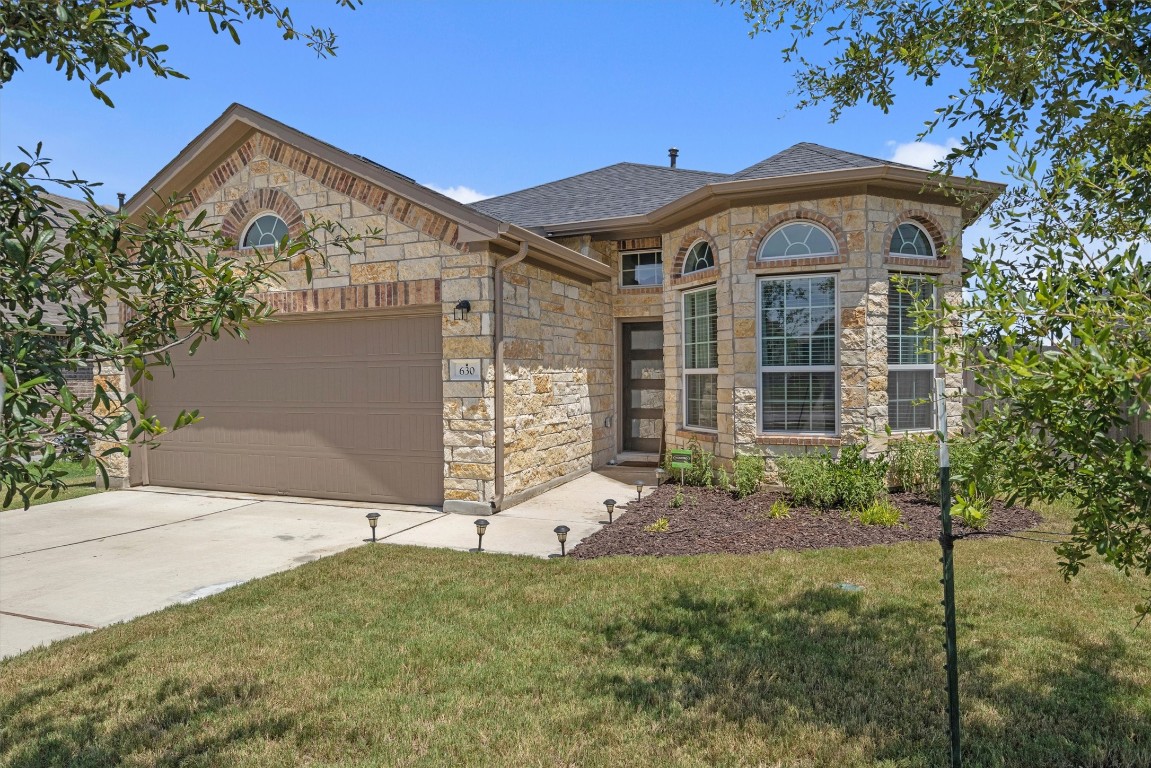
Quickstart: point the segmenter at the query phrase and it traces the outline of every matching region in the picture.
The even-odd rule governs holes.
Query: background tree
[[[94,362],[106,369],[127,370],[133,384],[157,367],[170,365],[173,352],[194,353],[199,343],[225,334],[243,337],[248,326],[268,319],[272,313],[256,294],[279,281],[278,263],[303,256],[310,280],[311,261],[334,247],[350,248],[356,239],[333,222],[313,220],[298,237],[283,239],[276,247],[235,254],[233,242],[202,226],[202,217],[186,222],[179,213],[180,200],[157,200],[156,208],[132,220],[95,204],[92,182],[54,178],[39,145],[23,161],[5,163],[0,169],[0,371],[2,382],[0,481],[4,504],[59,492],[64,486],[61,453],[95,465],[107,483],[106,459],[144,440],[195,421],[199,414],[184,411],[168,425],[149,414],[146,403],[103,378],[90,398],[76,395],[66,375]],[[139,68],[161,77],[184,77],[162,58],[168,47],[153,40],[159,9],[203,15],[213,33],[226,32],[238,44],[238,26],[249,20],[272,20],[288,40],[302,39],[322,57],[335,54],[335,36],[329,29],[298,29],[287,8],[265,0],[56,0],[0,3],[0,88],[21,72],[21,60],[42,58],[66,76],[88,82],[93,95],[112,107],[102,85]],[[73,208],[61,205],[40,186],[48,181],[63,185],[86,202]],[[46,310],[57,305],[62,319],[52,319]],[[361,0],[336,0],[340,6],[355,7]]]
[[[786,29],[791,36],[783,57],[796,64],[800,106],[827,105],[834,120],[848,107],[864,103],[887,111],[908,82],[931,86],[958,77],[959,86],[941,91],[937,110],[920,137],[942,130],[964,131],[959,144],[937,168],[943,177],[958,171],[976,174],[982,161],[1005,156],[1013,185],[988,211],[997,241],[976,246],[968,301],[946,310],[960,314],[968,334],[944,351],[944,362],[955,367],[967,361],[983,394],[972,406],[975,434],[1000,467],[1012,498],[1073,501],[1079,507],[1071,533],[1056,549],[1068,578],[1094,553],[1124,572],[1151,575],[1151,445],[1125,430],[1132,419],[1151,408],[1151,280],[1147,258],[1147,229],[1151,213],[1151,7],[1134,1],[999,0],[741,0],[753,34]]]

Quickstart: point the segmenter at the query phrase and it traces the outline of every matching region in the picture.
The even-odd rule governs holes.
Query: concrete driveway
[[[476,546],[474,519],[425,507],[381,507],[364,504],[152,488],[109,492],[0,514],[0,659],[43,644],[219,592],[223,589],[360,545],[369,532],[365,514],[379,511],[377,537],[386,543],[465,549]],[[612,496],[622,501],[635,494],[629,486],[593,472],[492,517],[484,543],[485,551],[545,557],[559,550],[553,528],[561,523],[570,527],[569,548],[597,529],[603,516],[602,499]]]

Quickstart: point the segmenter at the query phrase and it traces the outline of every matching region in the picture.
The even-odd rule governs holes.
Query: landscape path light
[[[377,512],[372,512],[365,515],[370,525],[372,538],[369,540],[373,543],[377,543],[376,532],[378,521],[381,515]]]
[[[475,526],[478,537],[478,546],[473,551],[478,552],[482,552],[482,540],[487,528],[489,524],[488,520],[481,518],[475,521]]]
[[[566,543],[568,534],[570,531],[570,527],[563,525],[559,525],[554,530],[561,548],[561,552],[558,556],[562,558],[566,556]],[[549,557],[557,557],[557,555],[554,554]]]
[[[666,475],[666,471],[663,467],[659,467],[656,471],[657,487],[661,486],[664,479]]]
[[[636,480],[635,485],[637,492],[637,501],[641,500],[644,483],[642,480]]]
[[[608,519],[607,524],[611,524],[613,522],[613,518],[614,510],[617,504],[616,500],[609,498],[603,502],[606,509],[608,515]]]

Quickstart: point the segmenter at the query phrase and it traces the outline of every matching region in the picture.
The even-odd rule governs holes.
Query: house
[[[243,249],[273,241],[314,215],[339,221],[351,230],[378,232],[351,256],[335,253],[309,284],[300,263],[284,265],[283,281],[264,296],[283,321],[253,328],[249,343],[222,339],[175,363],[175,377],[159,375],[142,392],[161,416],[198,407],[206,421],[167,437],[156,450],[134,451],[126,482],[439,506],[468,514],[497,510],[621,457],[652,457],[669,448],[697,444],[727,461],[743,450],[773,453],[837,446],[871,431],[933,429],[934,411],[918,401],[928,394],[935,368],[907,316],[905,295],[893,288],[892,275],[931,276],[956,297],[961,288],[961,232],[1002,187],[968,179],[946,191],[923,170],[802,142],[734,174],[703,172],[667,167],[624,163],[465,206],[369,159],[337,149],[245,107],[233,105],[126,203],[129,215],[173,193],[189,196],[183,212],[220,227]],[[948,411],[948,428],[958,427],[958,401]]]
[[[53,227],[54,246],[59,250],[63,250],[63,235],[74,222],[73,211],[83,214],[89,210],[90,205],[87,201],[45,192],[40,197],[49,204],[47,216]],[[90,363],[79,363],[62,371],[63,378],[73,395],[82,399],[90,399],[94,394],[93,378],[94,368]],[[68,318],[64,306],[58,302],[48,301],[43,306],[42,322],[53,327],[57,338],[64,338]]]

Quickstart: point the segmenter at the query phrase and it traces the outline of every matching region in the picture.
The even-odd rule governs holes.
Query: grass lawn
[[[456,766],[941,766],[948,760],[937,544],[910,543],[883,547],[759,555],[553,561],[369,545],[182,606],[29,653],[0,664],[0,764],[12,766],[219,766],[223,765]],[[1140,585],[1097,565],[1064,585],[1049,544],[1001,538],[957,544],[961,680],[967,766],[1151,766],[1151,627],[1133,628]],[[835,587],[845,580],[865,586],[854,594]]]
[[[95,486],[96,473],[94,464],[90,464],[88,468],[81,467],[79,462],[60,461],[59,465],[68,469],[64,481],[69,486],[56,496],[45,495],[31,501],[31,507],[52,502],[81,497],[99,492]],[[23,502],[18,497],[9,505],[3,507],[3,511],[14,509],[23,509]],[[0,494],[0,502],[4,496]]]

